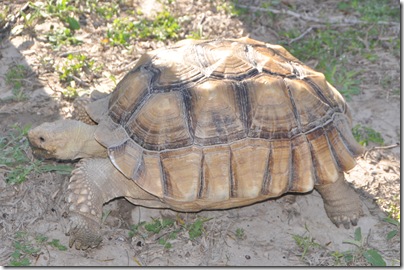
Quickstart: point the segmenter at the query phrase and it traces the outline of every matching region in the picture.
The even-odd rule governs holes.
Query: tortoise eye
[[[45,142],[45,138],[42,136],[39,137],[40,142],[43,142],[41,143]]]

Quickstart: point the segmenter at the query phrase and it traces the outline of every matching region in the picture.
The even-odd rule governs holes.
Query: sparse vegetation
[[[116,18],[113,22],[111,28],[107,32],[107,37],[111,45],[122,45],[126,47],[130,45],[131,41],[135,40],[152,39],[160,40],[173,39],[177,38],[177,33],[180,27],[177,19],[168,11],[164,9],[164,11],[157,13],[155,20],[148,20],[140,17],[138,20],[131,20],[127,18]]]
[[[367,241],[367,237],[363,237],[360,226],[355,230],[353,239],[343,241],[343,243],[355,246],[355,249],[344,251],[330,251],[327,247],[315,242],[310,233],[301,235],[293,235],[296,244],[302,252],[300,256],[302,261],[308,262],[309,260],[306,256],[316,251],[322,251],[322,257],[330,257],[333,261],[331,265],[338,266],[352,266],[361,265],[382,266],[386,266],[386,263],[379,251],[377,249],[369,247]],[[386,236],[391,238],[395,236],[395,231],[392,231]]]
[[[26,95],[24,91],[24,87],[26,83],[26,78],[29,72],[29,70],[26,66],[19,64],[10,68],[7,72],[5,76],[5,80],[8,86],[9,85],[12,89],[13,95],[13,99],[17,101],[25,100],[26,96]]]
[[[14,250],[12,254],[9,262],[9,266],[15,266],[19,267],[24,266],[30,266],[32,261],[33,260],[38,257],[42,249],[48,246],[55,248],[61,251],[67,250],[67,247],[61,244],[58,239],[54,239],[50,241],[48,237],[40,234],[34,236],[25,231],[20,231],[15,233],[14,238],[14,245],[13,243]]]
[[[384,140],[380,133],[376,131],[372,128],[358,124],[353,127],[352,131],[355,138],[360,144],[364,146],[368,146],[370,142],[371,143],[374,143],[378,145],[382,145],[384,144]]]
[[[370,265],[375,266],[386,266],[386,263],[380,254],[376,249],[370,248],[368,246],[365,239],[362,234],[360,226],[355,231],[354,235],[354,239],[344,241],[344,243],[355,245],[356,249],[352,251],[344,252],[344,258],[347,265],[350,265],[360,258],[362,255]]]
[[[67,98],[73,98],[78,96],[78,90],[76,86],[81,86],[79,85],[87,86],[86,81],[91,81],[93,77],[97,75],[101,70],[102,66],[96,65],[94,60],[90,59],[84,54],[79,53],[77,54],[69,54],[62,65],[57,67],[59,74],[59,79],[62,85],[66,85],[66,89],[63,91],[63,95]]]
[[[154,236],[159,235],[155,240],[164,247],[168,249],[172,247],[170,240],[176,239],[180,234],[183,238],[186,234],[191,241],[201,237],[204,231],[203,224],[211,219],[197,218],[193,223],[187,223],[183,220],[178,217],[176,219],[168,218],[158,218],[154,219],[150,222],[141,222],[137,224],[131,226],[129,233],[129,237],[138,237],[140,236],[143,240]]]

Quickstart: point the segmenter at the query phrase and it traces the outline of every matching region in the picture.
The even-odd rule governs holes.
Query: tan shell
[[[307,67],[280,46],[262,43],[248,38],[239,39],[202,41],[186,40],[178,43],[171,47],[152,51],[142,56],[134,68],[124,77],[110,97],[107,113],[101,118],[95,138],[108,149],[110,158],[116,168],[146,191],[179,208],[187,207],[193,210],[221,205],[231,207],[278,196],[286,192],[308,192],[315,186],[335,182],[340,173],[355,167],[355,156],[363,151],[351,134],[351,120],[347,105],[339,92],[326,81],[324,75]]]

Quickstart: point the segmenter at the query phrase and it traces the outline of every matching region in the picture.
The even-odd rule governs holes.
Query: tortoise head
[[[30,130],[28,134],[28,138],[35,157],[46,159],[71,160],[86,157],[100,156],[100,151],[102,156],[106,156],[106,149],[96,142],[94,138],[94,132],[97,126],[93,126],[74,120],[60,120],[50,123],[44,123]]]

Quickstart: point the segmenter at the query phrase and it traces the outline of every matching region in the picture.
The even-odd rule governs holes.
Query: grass
[[[154,237],[154,240],[165,248],[167,249],[172,248],[172,240],[176,239],[180,236],[185,237],[192,241],[202,236],[204,231],[204,223],[211,219],[202,218],[198,218],[194,221],[190,223],[186,223],[184,220],[177,216],[177,218],[156,218],[149,222],[141,222],[130,227],[129,236],[130,238],[139,237],[144,240]]]
[[[13,246],[14,250],[10,257],[9,266],[23,267],[24,266],[30,266],[32,261],[38,257],[42,249],[48,246],[52,247],[61,251],[66,251],[67,247],[61,244],[58,239],[53,239],[51,240],[46,236],[40,234],[32,235],[27,232],[23,231],[15,232]]]
[[[5,178],[6,183],[13,185],[15,184],[19,184],[27,180],[30,174],[35,172],[39,173],[44,172],[55,171],[61,174],[70,174],[72,169],[71,166],[61,164],[57,165],[48,165],[36,160],[30,160],[27,155],[29,144],[26,138],[30,126],[21,127],[20,125],[16,124],[10,128],[8,135],[0,138],[0,168],[2,168],[6,171]]]
[[[9,69],[5,75],[5,80],[6,84],[12,88],[13,98],[13,100],[17,101],[21,101],[25,99],[26,99],[26,95],[24,92],[24,87],[26,84],[26,78],[30,71],[29,68],[23,65],[19,64],[15,65],[10,68]]]

